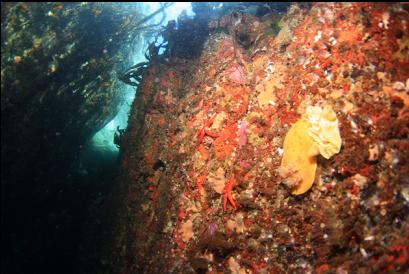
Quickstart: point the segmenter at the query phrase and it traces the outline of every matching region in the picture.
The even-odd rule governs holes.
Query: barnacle
[[[336,115],[331,106],[328,105],[323,108],[316,106],[308,106],[305,113],[302,118],[295,123],[290,129],[287,134],[284,141],[284,151],[279,173],[286,181],[287,185],[293,188],[292,194],[297,195],[302,194],[309,190],[313,183],[317,165],[316,160],[316,156],[320,154],[327,159],[340,151],[342,141],[339,131]]]

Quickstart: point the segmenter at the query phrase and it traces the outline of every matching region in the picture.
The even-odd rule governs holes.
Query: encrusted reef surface
[[[122,85],[118,79],[117,74],[130,64],[127,55],[131,46],[127,41],[132,29],[141,16],[136,13],[132,14],[123,9],[96,3],[87,4],[83,3],[2,3],[1,30],[1,86],[2,142],[7,145],[2,146],[2,160],[7,168],[7,175],[16,180],[34,173],[39,169],[46,169],[51,164],[58,168],[56,162],[65,161],[69,165],[74,155],[78,154],[78,148],[116,115],[118,105],[122,99],[120,93]]]
[[[124,141],[122,161],[123,171],[120,198],[122,205],[116,218],[115,241],[104,263],[106,273],[403,273],[408,271],[409,142],[409,29],[409,8],[407,4],[337,3],[317,3],[311,6],[292,5],[284,15],[269,13],[260,18],[244,13],[233,13],[209,23],[211,31],[200,57],[196,59],[188,59],[179,54],[151,65],[139,88],[140,96],[135,102]],[[342,144],[339,152],[329,157],[317,156],[313,186],[305,194],[295,195],[290,191],[301,182],[288,180],[280,170],[284,140],[292,125],[303,118],[308,107],[322,107],[329,106],[335,113]],[[299,149],[299,155],[305,155],[310,152]]]

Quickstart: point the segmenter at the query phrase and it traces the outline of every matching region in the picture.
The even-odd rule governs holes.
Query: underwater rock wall
[[[74,273],[72,269],[81,219],[86,215],[87,195],[96,189],[91,189],[92,182],[77,184],[70,181],[77,171],[74,159],[78,159],[81,146],[115,116],[122,96],[123,83],[119,83],[117,75],[130,65],[131,42],[128,36],[139,33],[134,30],[142,16],[135,11],[108,4],[88,3],[5,3],[1,2],[1,144],[2,170],[1,174],[2,198],[2,270],[11,273],[45,273],[51,268],[54,273]]]
[[[86,4],[58,3],[54,4],[2,3],[2,78],[1,82],[2,142],[9,144],[2,151],[2,159],[10,165],[17,165],[20,170],[43,168],[54,160],[73,157],[67,155],[72,151],[76,154],[76,149],[114,117],[121,99],[119,82],[116,74],[130,64],[127,55],[130,50],[123,45],[129,35],[131,23],[138,15],[132,15],[108,5],[96,4]],[[46,161],[41,164],[34,162],[42,158]],[[22,174],[9,170],[14,175]],[[47,157],[36,157],[45,154]]]
[[[293,5],[284,16],[268,14],[261,18],[242,13],[233,13],[209,24],[212,30],[200,58],[192,60],[177,56],[151,66],[139,88],[140,96],[134,103],[124,143],[122,186],[120,200],[122,200],[121,217],[116,219],[116,241],[105,267],[106,273],[287,273],[383,273],[387,271],[402,273],[408,270],[409,142],[409,73],[408,36],[409,12],[407,4],[335,3],[316,3],[310,8]],[[342,143],[340,151],[328,159],[318,155],[313,185],[304,195],[292,195],[291,191],[300,181],[288,183],[288,179],[279,172],[283,155],[283,141],[292,125],[303,117],[308,107],[329,105],[335,113]],[[300,149],[298,154],[307,155],[308,151]]]

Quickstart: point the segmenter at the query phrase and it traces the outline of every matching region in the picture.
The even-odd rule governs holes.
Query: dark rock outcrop
[[[117,5],[90,3],[1,3],[1,8],[1,138],[2,246],[2,271],[28,273],[45,273],[50,270],[54,273],[73,273],[73,262],[78,243],[80,224],[85,215],[89,196],[94,190],[91,186],[74,180],[81,147],[99,130],[117,114],[119,104],[122,100],[121,93],[124,84],[118,81],[117,74],[130,65],[129,54],[131,50],[130,37],[142,15]]]

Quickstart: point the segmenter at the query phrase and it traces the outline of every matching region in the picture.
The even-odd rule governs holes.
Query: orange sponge
[[[287,134],[284,141],[284,152],[279,172],[282,177],[286,178],[287,182],[293,189],[292,194],[297,195],[304,193],[310,189],[314,181],[317,164],[316,159],[317,148],[313,139],[309,136],[308,131],[310,127],[310,123],[307,121],[302,119],[293,124],[293,125]]]
[[[328,159],[340,151],[342,141],[339,131],[338,121],[336,115],[331,106],[327,105],[323,109],[317,106],[308,106],[302,119],[298,120],[290,129],[287,134],[284,141],[284,151],[279,173],[282,177],[286,179],[286,184],[292,188],[292,194],[297,195],[307,192],[311,187],[314,181],[317,164],[316,157],[319,154]]]

